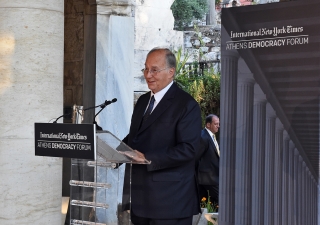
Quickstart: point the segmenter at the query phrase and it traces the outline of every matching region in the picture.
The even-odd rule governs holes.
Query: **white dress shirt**
[[[217,150],[218,155],[220,156],[220,152],[218,143],[217,142],[216,138],[214,138],[215,134],[213,134],[210,130],[205,127],[206,131],[207,130],[213,141]]]
[[[173,82],[172,80],[167,86],[158,92],[154,94],[151,90],[151,93],[150,100],[153,95],[154,95],[155,100],[153,108],[151,112],[152,112],[161,100],[171,86],[172,86]],[[146,109],[148,108],[149,104],[148,105]],[[150,101],[149,102],[150,104]]]

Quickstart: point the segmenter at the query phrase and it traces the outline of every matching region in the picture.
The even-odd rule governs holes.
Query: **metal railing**
[[[190,71],[189,74],[189,76],[199,76],[204,75],[204,72],[209,70],[211,69],[216,73],[220,73],[220,60],[218,59],[219,60],[215,60],[196,62],[186,63],[184,67],[184,71]]]

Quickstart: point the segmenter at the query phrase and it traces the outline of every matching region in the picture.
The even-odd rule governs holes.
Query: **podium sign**
[[[35,155],[40,156],[62,157],[83,159],[96,160],[96,141],[95,124],[69,124],[47,123],[35,123]]]

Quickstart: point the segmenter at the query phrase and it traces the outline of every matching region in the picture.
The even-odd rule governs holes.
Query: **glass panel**
[[[136,162],[132,161],[133,156],[136,156],[136,153],[128,146],[115,136],[111,133],[107,131],[102,131],[97,134],[97,155],[102,158],[99,161],[113,162],[118,163],[134,163]],[[143,163],[139,163],[142,164],[150,164],[150,161],[147,160]]]
[[[119,215],[123,211],[117,208],[119,200],[122,196],[123,178],[124,163],[135,163],[129,155],[133,155],[136,153],[119,139],[111,133],[107,131],[103,131],[96,134],[96,161],[92,161],[79,159],[71,159],[71,179],[69,183],[71,188],[70,199],[70,224],[78,224],[113,225],[118,224],[118,220],[122,217],[123,221],[124,214]],[[131,170],[127,173],[129,184],[131,183]],[[120,223],[122,224],[130,224],[130,218],[125,222]],[[145,164],[151,163],[147,160],[146,160]],[[126,155],[123,153],[129,153]]]
[[[96,221],[92,213],[93,207],[95,188],[86,184],[91,183],[95,183],[94,176],[95,171],[95,167],[88,167],[87,164],[88,160],[76,159],[71,159],[71,170],[70,193],[70,212],[71,224],[76,224],[74,220],[79,221],[83,220],[84,221]]]

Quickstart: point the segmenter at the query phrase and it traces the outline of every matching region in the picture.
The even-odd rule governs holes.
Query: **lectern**
[[[94,124],[69,124],[47,123],[35,123],[35,155],[41,156],[62,157],[71,158],[70,202],[70,224],[77,225],[125,225],[130,224],[130,219],[126,222],[119,220],[121,215],[123,215],[122,210],[118,208],[122,198],[122,190],[124,178],[124,164],[130,164],[139,163],[132,160],[136,154],[135,152],[118,138],[108,131],[100,131],[96,132],[96,128]],[[131,171],[127,171],[126,174],[130,176],[125,178],[131,183]],[[150,164],[148,160],[138,164]],[[130,195],[125,198],[130,202],[131,196]],[[127,156],[133,156],[132,158]]]
[[[101,131],[96,133],[96,153],[95,160],[76,159],[76,158],[71,159],[72,166],[70,185],[70,224],[79,225],[116,225],[120,224],[119,220],[122,210],[119,209],[118,203],[122,196],[123,176],[124,172],[121,172],[122,164],[127,163],[131,164],[136,163],[123,153],[130,155],[136,154],[133,150],[111,133],[107,131]],[[126,222],[122,221],[121,224],[130,224],[130,220]],[[147,164],[151,162],[146,161],[142,164]],[[130,173],[130,184],[131,182],[131,171]]]

